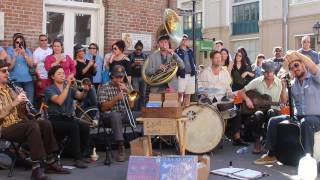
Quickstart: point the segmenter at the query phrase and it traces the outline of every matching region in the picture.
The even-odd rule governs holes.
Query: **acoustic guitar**
[[[254,107],[253,109],[248,108],[245,102],[242,103],[240,107],[241,107],[241,113],[244,114],[252,114],[257,111],[259,110],[261,111],[265,111],[271,108],[271,106],[280,106],[280,103],[278,102],[272,102],[272,98],[271,96],[266,94],[262,94],[255,90],[250,90],[246,92],[246,95],[252,100]]]

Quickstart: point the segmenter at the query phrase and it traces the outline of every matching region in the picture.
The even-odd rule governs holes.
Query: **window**
[[[192,16],[184,16],[183,19],[183,26],[184,30],[188,30],[192,29]],[[202,13],[197,13],[195,19],[195,24],[196,22],[195,27],[198,28],[202,28]]]
[[[255,59],[259,52],[259,39],[254,39],[250,40],[243,40],[234,42],[233,46],[234,52],[238,49],[237,48],[241,46],[245,48],[246,50],[251,63],[252,63],[256,60]]]
[[[94,1],[96,0],[63,0],[66,1],[70,1],[79,2],[92,3],[96,3]]]
[[[318,0],[290,0],[290,4],[303,3],[305,3],[315,1],[320,1]]]
[[[259,32],[258,22],[259,20],[259,2],[253,2],[249,3],[243,4],[233,6],[233,14],[232,33],[233,35],[244,34],[255,33]]]

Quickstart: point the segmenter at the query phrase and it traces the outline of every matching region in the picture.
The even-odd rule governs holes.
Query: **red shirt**
[[[63,68],[65,73],[66,78],[71,74],[75,75],[76,73],[76,69],[74,60],[69,57],[71,56],[66,55],[64,60],[61,61],[60,64]],[[54,56],[55,55],[50,55],[48,56],[47,56],[44,63],[45,64],[45,68],[48,72],[51,68],[51,66],[56,60]]]

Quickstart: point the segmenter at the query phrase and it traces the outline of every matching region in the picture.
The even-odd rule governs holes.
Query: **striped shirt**
[[[121,92],[120,91],[111,81],[101,86],[98,92],[98,100],[99,104],[100,104],[106,101],[110,101]],[[121,112],[125,110],[125,106],[123,101],[117,101],[115,106],[114,106],[109,110],[103,113],[116,112]]]

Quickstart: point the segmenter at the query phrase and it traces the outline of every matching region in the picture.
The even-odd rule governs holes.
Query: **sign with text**
[[[140,40],[143,44],[143,51],[151,51],[152,47],[152,36],[151,34],[147,34],[129,33],[122,33],[122,39],[126,44],[126,49],[129,50],[135,50],[134,47],[136,43]]]

